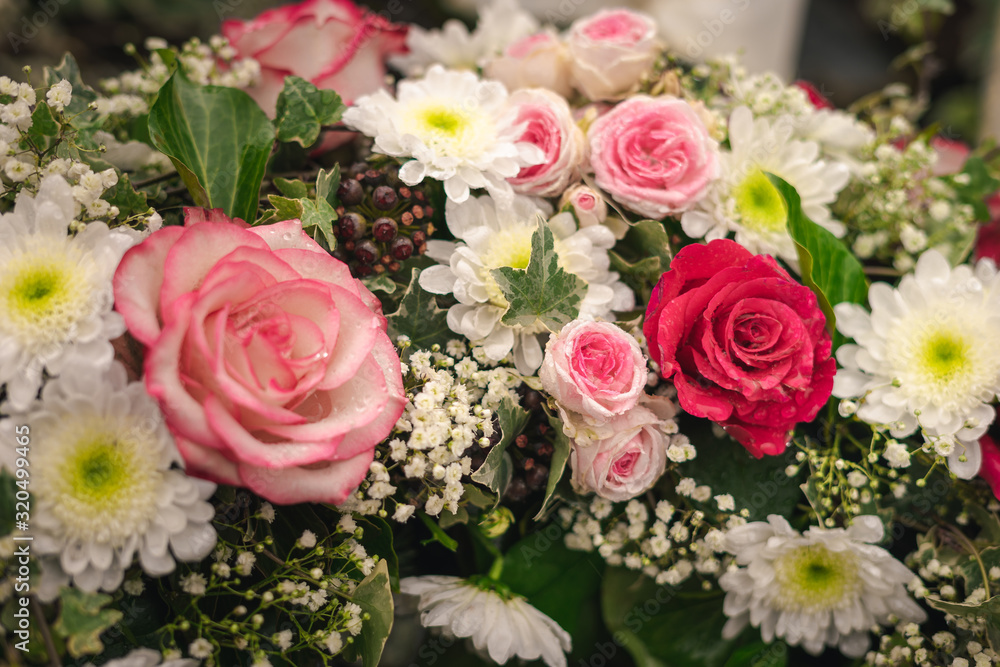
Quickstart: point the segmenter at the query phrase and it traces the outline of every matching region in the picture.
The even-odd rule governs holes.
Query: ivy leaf
[[[410,282],[401,299],[400,305],[396,312],[388,316],[388,331],[391,341],[402,335],[408,336],[414,349],[428,349],[435,343],[444,346],[448,340],[454,337],[447,323],[447,311],[438,307],[435,296],[421,288],[418,281],[420,269],[412,269]]]
[[[529,420],[530,414],[510,398],[506,396],[501,402],[496,412],[500,426],[502,435],[501,439],[490,451],[481,467],[470,475],[474,481],[487,487],[497,494],[496,504],[503,495],[512,478],[513,472],[513,465],[509,456],[506,451],[511,442],[521,433]]]
[[[248,94],[239,89],[216,86],[201,86],[191,82],[178,69],[162,87],[149,113],[148,128],[153,145],[170,158],[197,205],[209,208],[221,208],[228,216],[249,221],[255,220],[261,183],[274,140],[274,128],[267,116]]]
[[[310,146],[317,141],[322,126],[337,122],[341,117],[346,107],[337,93],[331,90],[321,90],[305,79],[295,76],[286,76],[284,86],[277,100],[276,113],[277,139],[282,142],[297,142],[304,147]]]
[[[321,169],[317,175],[316,188],[316,193],[317,199],[326,199],[332,206],[336,207],[338,203],[336,195],[341,181],[340,164],[335,164],[330,170]]]
[[[68,652],[74,657],[98,654],[104,650],[104,646],[100,639],[100,634],[120,621],[124,615],[118,609],[104,609],[113,600],[109,594],[89,594],[75,588],[62,588],[60,594],[60,614],[53,628],[58,634],[65,638]]]
[[[92,88],[84,83],[78,64],[72,54],[66,52],[57,68],[45,67],[43,77],[46,87],[50,87],[58,83],[62,80],[66,80],[72,85],[72,95],[70,103],[63,112],[74,127],[81,128],[96,126],[101,124],[96,111],[89,108],[90,103],[96,100],[98,95]]]
[[[787,224],[789,233],[796,244],[802,282],[815,293],[820,307],[826,317],[827,328],[833,337],[833,350],[846,340],[836,330],[833,306],[843,302],[866,304],[868,284],[861,264],[852,252],[830,232],[811,221],[802,211],[800,197],[793,187],[781,179],[772,176],[772,181],[785,200],[788,210]]]
[[[540,224],[532,236],[530,260],[526,269],[501,267],[490,272],[509,304],[501,320],[506,325],[530,327],[539,322],[549,330],[557,331],[578,316],[580,303],[585,295],[586,282],[558,266],[553,234],[546,224]]]
[[[397,288],[397,283],[386,273],[375,274],[362,278],[361,281],[370,291],[381,291],[389,295],[393,294]]]
[[[357,587],[351,597],[352,601],[361,607],[370,617],[363,624],[361,632],[356,639],[345,651],[345,657],[353,663],[360,658],[364,667],[377,667],[393,623],[394,607],[387,564],[385,559],[380,559],[374,570]]]
[[[321,232],[329,250],[336,249],[337,241],[332,224],[338,217],[336,212],[326,199],[322,198],[301,200],[302,207],[301,221],[303,228],[307,232],[311,230]]]
[[[268,195],[268,200],[274,208],[275,212],[274,221],[301,219],[303,212],[302,200],[275,195]]]
[[[41,150],[47,150],[51,145],[55,137],[59,134],[60,126],[53,115],[51,110],[47,103],[39,100],[32,115],[32,125],[27,134],[33,143]]]
[[[563,425],[560,419],[546,410],[549,423],[555,434],[553,445],[554,449],[549,466],[549,476],[547,482],[545,494],[542,505],[534,519],[541,520],[547,510],[555,492],[557,486],[563,475],[570,453],[570,441],[563,431]]]
[[[125,219],[147,213],[150,208],[145,193],[135,190],[128,175],[123,173],[119,177],[118,181],[115,186],[106,191],[102,198],[119,209],[119,218]]]
[[[308,189],[305,183],[299,179],[285,179],[280,177],[276,177],[273,182],[283,196],[292,199],[301,199],[308,197]]]

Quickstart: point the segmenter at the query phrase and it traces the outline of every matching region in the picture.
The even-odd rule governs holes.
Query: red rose
[[[1000,267],[1000,193],[996,193],[988,198],[986,202],[989,208],[991,221],[980,226],[978,231],[974,254],[975,261],[985,258],[991,259]]]
[[[826,109],[835,109],[834,105],[810,82],[802,80],[798,80],[793,85],[804,91],[810,102],[814,108],[819,110]]]
[[[724,239],[685,247],[678,253],[658,283],[648,305],[644,329],[652,359],[658,363],[663,378],[673,378],[681,407],[688,413],[718,422],[756,457],[779,454],[785,450],[790,432],[797,422],[812,420],[831,394],[837,363],[830,357],[832,345],[825,318],[812,291],[793,280],[770,256],[754,255],[735,242]]]
[[[1000,500],[1000,447],[989,434],[981,436],[979,442],[981,453],[982,461],[978,476],[986,480],[992,489],[995,496]]]

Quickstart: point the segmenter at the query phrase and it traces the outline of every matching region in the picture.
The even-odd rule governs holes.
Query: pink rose
[[[517,141],[531,144],[538,147],[544,156],[541,163],[523,167],[517,175],[508,179],[517,193],[542,197],[549,197],[561,194],[570,181],[578,177],[580,168],[585,156],[585,138],[582,131],[573,120],[572,113],[566,101],[552,92],[541,89],[525,89],[514,92],[509,99],[513,117],[513,124],[521,128]]]
[[[567,99],[573,91],[570,82],[570,56],[566,46],[553,31],[547,30],[523,38],[510,44],[501,55],[486,64],[484,71],[487,77],[501,82],[511,91],[526,88],[546,88]]]
[[[579,493],[593,492],[606,499],[617,502],[634,498],[652,487],[665,470],[669,440],[663,429],[664,422],[672,416],[672,403],[658,397],[648,397],[644,402],[609,422],[609,436],[586,445],[573,441],[570,456],[573,488]]]
[[[539,373],[543,388],[556,399],[561,408],[575,412],[595,422],[603,422],[628,411],[634,407],[643,393],[647,377],[645,360],[635,339],[612,323],[575,320],[550,337]]]
[[[653,219],[659,219],[688,210],[706,194],[708,187],[719,175],[718,144],[711,136],[696,110],[687,102],[677,98],[637,96],[627,100],[596,120],[589,129],[590,157],[597,185],[629,209]]]
[[[566,190],[560,201],[560,208],[571,207],[581,228],[602,224],[607,219],[608,211],[607,205],[600,193],[585,185],[580,184]]]
[[[393,24],[381,16],[363,10],[348,0],[306,0],[298,4],[289,5],[266,11],[249,21],[233,19],[223,22],[221,32],[240,57],[255,58],[261,65],[261,77],[259,83],[247,91],[270,116],[274,117],[277,99],[287,75],[294,75],[308,80],[319,88],[335,90],[346,103],[384,87],[385,61],[388,55],[405,52],[406,27]]]
[[[732,240],[720,239],[706,245],[692,244],[679,251],[655,288],[648,305],[644,327],[651,358],[659,364],[663,378],[673,378],[681,408],[692,415],[718,422],[756,457],[783,453],[791,431],[798,422],[812,420],[831,395],[836,363],[831,357],[832,342],[814,292],[793,280],[770,256],[754,255]]]
[[[115,303],[133,337],[146,346],[145,370],[147,391],[158,401],[190,473],[225,484],[245,486],[275,503],[343,502],[366,476],[377,443],[388,435],[405,405],[399,358],[388,338],[379,301],[358,281],[352,278],[346,265],[333,258],[303,232],[299,220],[249,228],[234,224],[217,211],[207,217],[203,211],[189,209],[185,227],[171,226],[155,232],[125,255],[114,277]]]
[[[656,23],[646,15],[624,9],[607,9],[576,21],[570,26],[567,44],[571,56],[573,85],[588,98],[593,101],[621,99],[639,83],[643,75],[650,71],[660,51],[661,46],[656,38]]]
[[[930,145],[934,152],[936,158],[932,170],[933,175],[938,176],[957,174],[962,171],[971,152],[969,147],[964,142],[953,140],[940,136],[935,136],[930,141]]]

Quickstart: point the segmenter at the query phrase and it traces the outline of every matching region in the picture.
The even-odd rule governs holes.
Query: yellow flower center
[[[67,241],[46,247],[45,242],[51,243],[51,239],[38,239],[27,242],[25,249],[18,252],[0,267],[0,330],[15,338],[23,347],[35,351],[63,342],[71,337],[77,325],[93,312],[93,276],[98,269],[87,255]]]
[[[76,415],[72,417],[61,416],[36,431],[32,451],[36,458],[33,488],[39,500],[62,525],[63,533],[69,540],[94,541],[120,547],[129,536],[142,533],[155,517],[164,474],[160,467],[160,446],[156,429],[132,416],[117,418],[94,415]]]
[[[767,233],[781,232],[786,227],[788,212],[784,198],[762,170],[755,168],[734,188],[733,196],[742,226],[752,231]]]
[[[427,145],[436,149],[444,156],[457,157],[470,157],[481,153],[484,146],[492,143],[495,139],[494,122],[475,105],[463,105],[456,100],[444,99],[426,99],[412,103],[402,114],[401,132],[417,137]]]
[[[790,551],[775,561],[776,582],[780,592],[775,602],[777,607],[783,610],[798,612],[814,612],[834,609],[844,606],[857,592],[861,584],[855,555],[851,551],[834,552],[819,544],[804,546]]]

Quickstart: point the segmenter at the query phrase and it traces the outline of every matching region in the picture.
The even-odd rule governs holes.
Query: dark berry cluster
[[[431,221],[434,213],[426,194],[419,186],[408,187],[398,178],[398,167],[391,165],[378,167],[365,163],[357,163],[345,174],[338,190],[339,218],[335,232],[340,242],[333,255],[349,264],[354,275],[360,277],[388,272],[393,273],[399,270],[403,261],[426,252],[426,240],[434,229]]]

